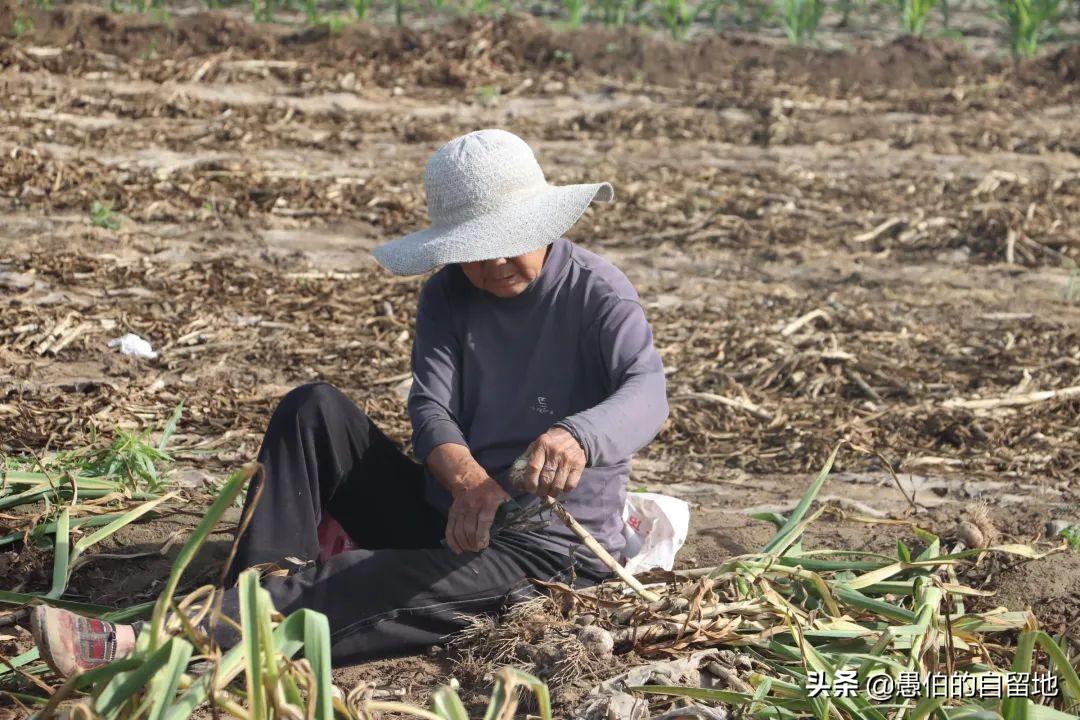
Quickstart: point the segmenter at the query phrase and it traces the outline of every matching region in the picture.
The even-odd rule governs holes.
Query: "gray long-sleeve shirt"
[[[588,462],[577,488],[562,498],[567,510],[610,551],[617,554],[623,548],[622,515],[631,456],[653,438],[668,415],[665,376],[639,296],[623,272],[601,257],[562,238],[554,242],[538,277],[518,297],[500,298],[474,287],[455,264],[441,269],[426,282],[420,293],[412,358],[413,382],[408,401],[415,453],[422,461],[437,444],[456,443],[468,447],[475,460],[509,492],[507,477],[510,465],[540,434],[557,425],[568,429],[584,447]],[[450,507],[450,494],[427,472],[427,500],[444,512]],[[544,533],[567,541],[573,536],[555,520]]]

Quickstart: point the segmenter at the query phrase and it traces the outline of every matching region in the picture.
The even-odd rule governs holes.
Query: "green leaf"
[[[76,543],[71,560],[72,563],[88,548],[112,535],[122,528],[148,513],[167,500],[177,497],[177,493],[169,493],[156,499],[142,504],[133,509],[122,514],[110,523],[91,534],[86,536]]]
[[[943,596],[941,589],[923,578],[918,578],[915,582],[915,625],[917,630],[912,639],[910,654],[910,669],[926,670],[923,656],[931,652],[936,652],[938,645],[938,627],[940,620],[940,607]]]
[[[821,489],[829,475],[840,447],[838,444],[833,450],[817,477],[810,486],[786,522],[763,549],[764,553],[778,552],[777,548],[789,546],[794,540],[796,529],[805,517],[813,501]]]
[[[117,514],[103,514],[105,515],[81,517],[71,520],[70,528],[98,526],[107,524],[119,515]],[[37,526],[32,532],[32,537],[39,537],[56,532],[58,522],[55,521]],[[24,532],[20,531],[0,537],[0,547],[15,542],[22,541],[25,536]]]
[[[900,561],[905,563],[911,561],[911,553],[908,547],[901,539],[897,539],[897,550]]]
[[[1,692],[9,697],[16,699],[25,704],[36,705],[46,705],[48,702],[48,698],[35,696],[24,693],[7,690]]]
[[[944,715],[950,720],[1002,720],[1001,715],[994,711],[978,706],[972,705],[955,708],[949,708],[944,710]]]
[[[842,669],[841,664],[847,661],[842,657],[837,658],[836,664],[832,663],[807,641],[803,635],[803,629],[789,617],[788,624],[792,634],[798,639],[798,644],[802,651],[804,661],[809,668],[822,673],[828,678],[831,685],[834,680],[837,670]],[[850,716],[864,720],[886,720],[885,716],[860,697],[843,697],[838,694],[833,700],[838,707],[847,712]]]
[[[304,616],[304,653],[310,664],[317,684],[315,690],[316,695],[315,716],[317,720],[333,720],[331,657],[331,645],[329,623],[326,615],[312,611]]]
[[[148,694],[151,699],[148,720],[164,720],[193,652],[193,646],[182,638],[173,638],[171,643],[172,649],[163,668],[155,674],[153,682]]]
[[[929,543],[926,549],[921,552],[916,559],[920,561],[925,561],[939,559],[941,551],[940,540],[937,536],[932,536],[933,538]]]
[[[58,518],[56,531],[52,586],[46,597],[51,599],[60,597],[66,589],[68,580],[70,544],[70,508],[65,507]]]
[[[1049,706],[1035,704],[1032,700],[1026,699],[1028,720],[1076,720],[1078,715],[1061,711]]]
[[[293,613],[275,628],[273,634],[273,643],[276,653],[286,657],[291,657],[304,648],[306,640],[306,629],[309,615],[319,615],[312,610],[302,609]],[[192,686],[180,696],[169,709],[168,720],[181,720],[190,716],[208,697],[213,674],[209,673],[196,679]],[[242,643],[229,650],[219,662],[216,677],[216,690],[225,687],[244,671],[244,647]]]
[[[174,433],[181,416],[183,408],[183,400],[176,407],[163,429],[161,437],[157,446],[158,451],[164,453],[169,441]]]
[[[497,676],[490,695],[489,703],[484,716],[484,720],[496,720],[497,718],[512,717],[513,711],[506,712],[505,710],[508,704],[512,702],[516,702],[516,697],[510,694],[507,690],[505,678],[501,674]]]
[[[37,502],[39,498],[52,493],[53,489],[47,485],[43,486],[36,486],[17,494],[9,496],[0,500],[0,509],[4,509],[20,505],[33,503]],[[17,535],[21,537],[21,532]]]
[[[34,647],[15,657],[8,660],[8,664],[15,668],[19,668],[29,664],[40,659],[40,655],[38,649]],[[12,671],[5,666],[0,671],[0,677]]]
[[[199,549],[209,536],[225,512],[256,471],[257,466],[250,466],[243,470],[232,474],[222,487],[217,497],[179,553],[174,563],[164,590],[158,600],[148,630],[151,634],[151,643],[156,644],[160,639],[164,624],[165,614],[170,606],[181,577]]]
[[[96,712],[106,718],[115,717],[126,702],[135,696],[149,683],[156,673],[168,664],[173,656],[175,644],[187,642],[179,638],[171,638],[156,650],[147,654],[137,653],[125,659],[140,661],[135,669],[115,675],[97,694],[94,705]],[[191,649],[188,644],[188,657]]]
[[[859,592],[844,585],[837,584],[833,586],[833,593],[839,602],[901,623],[912,623],[915,619],[915,614],[906,609],[875,598],[871,598]]]
[[[1066,706],[1076,706],[1080,701],[1080,677],[1059,645],[1045,631],[1028,631],[1020,634],[1017,643],[1012,668],[1013,672],[1030,672],[1034,661],[1034,649],[1036,644],[1044,650],[1057,674]],[[1006,699],[1002,705],[1002,714],[1006,720],[1026,720],[1033,717],[1028,698],[1016,697]]]
[[[936,542],[940,544],[940,538],[935,534],[918,526],[912,526],[912,530],[913,532],[919,540],[928,545],[932,544]]]
[[[757,513],[753,513],[748,516],[751,518],[768,522],[774,525],[778,530],[782,528],[787,521],[787,518],[780,514],[775,512],[761,512]]]
[[[268,713],[263,685],[263,659],[259,634],[260,621],[259,584],[258,571],[248,570],[241,574],[239,581],[239,601],[245,664],[246,689],[251,716],[254,720],[266,720]],[[273,656],[266,658],[267,662],[274,662]]]
[[[921,697],[916,705],[911,716],[911,720],[926,720],[940,708],[945,704],[945,698],[929,697]]]
[[[800,566],[808,570],[819,571],[869,571],[881,568],[891,563],[891,559],[883,562],[869,561],[845,561],[822,559],[816,558],[804,553],[800,555],[783,555],[775,559],[776,564],[788,566]]]
[[[50,699],[50,703],[57,702],[70,694],[72,690],[99,686],[107,683],[118,674],[138,668],[142,659],[136,657],[127,657],[77,675],[70,676]],[[42,711],[42,715],[48,715],[52,710],[47,707]]]
[[[844,583],[846,587],[857,590],[874,585],[906,570],[927,568],[928,569],[936,569],[944,565],[953,564],[958,561],[939,560],[924,560],[908,562],[900,562],[874,570]]]
[[[432,700],[432,710],[446,720],[470,720],[467,711],[458,694],[450,686],[442,686],[433,693]]]

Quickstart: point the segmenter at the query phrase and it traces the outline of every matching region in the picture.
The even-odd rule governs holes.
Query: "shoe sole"
[[[70,669],[66,672],[59,667],[52,649],[59,638],[52,637],[53,633],[50,629],[49,615],[53,610],[47,605],[38,605],[33,609],[30,619],[31,633],[33,637],[41,658],[56,674],[62,677],[69,677]]]

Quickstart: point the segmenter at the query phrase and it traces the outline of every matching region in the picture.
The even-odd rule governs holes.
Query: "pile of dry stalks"
[[[497,625],[481,620],[458,638],[462,675],[477,675],[501,665],[517,665],[548,682],[557,700],[562,690],[595,684],[628,660],[693,658],[695,662],[675,673],[668,667],[657,676],[629,674],[625,683],[605,683],[591,693],[577,715],[623,717],[617,701],[628,698],[629,717],[644,717],[665,707],[640,705],[640,692],[662,695],[669,711],[672,694],[707,702],[709,709],[742,707],[749,717],[832,717],[881,719],[892,717],[955,717],[978,710],[982,717],[1066,718],[1080,706],[1080,683],[1064,639],[1048,637],[1032,614],[1000,608],[980,613],[967,611],[964,599],[993,593],[959,584],[956,571],[959,565],[993,552],[1037,559],[1063,548],[1036,549],[1025,545],[994,545],[994,529],[978,514],[959,525],[950,543],[912,524],[919,545],[898,542],[896,556],[860,551],[808,550],[800,544],[804,531],[823,511],[809,511],[835,460],[836,450],[790,516],[763,515],[778,527],[775,536],[759,553],[735,557],[716,567],[654,574],[632,589],[622,579],[579,590],[560,583],[543,583],[552,596],[518,606]],[[1058,695],[991,698],[974,705],[966,698],[871,698],[863,688],[851,697],[813,697],[807,688],[811,673],[821,673],[831,683],[841,671],[855,671],[860,680],[882,672],[897,680],[901,672],[991,675],[1039,670],[1057,675]]]

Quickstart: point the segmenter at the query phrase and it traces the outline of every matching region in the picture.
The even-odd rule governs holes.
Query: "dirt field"
[[[1080,395],[1025,402],[1027,394],[1080,386],[1080,278],[1068,260],[1080,260],[1080,47],[1054,49],[1020,68],[943,41],[849,37],[844,51],[793,48],[761,35],[727,34],[684,44],[594,29],[560,35],[531,17],[461,21],[425,31],[349,26],[338,36],[324,30],[254,25],[226,12],[178,14],[165,23],[77,6],[32,13],[34,34],[0,46],[0,451],[18,455],[84,444],[92,427],[160,425],[181,399],[186,409],[174,444],[188,490],[254,457],[268,411],[289,387],[319,377],[342,387],[398,441],[409,440],[403,400],[418,279],[394,279],[372,263],[369,248],[426,223],[421,175],[428,154],[452,136],[482,127],[505,127],[531,142],[552,183],[611,180],[618,202],[592,208],[569,237],[617,263],[634,282],[646,305],[668,373],[672,418],[635,464],[633,482],[694,502],[693,535],[679,563],[704,566],[760,546],[770,531],[745,512],[792,505],[836,442],[848,439],[825,498],[842,511],[907,518],[945,535],[974,502],[987,502],[1007,541],[1039,541],[1049,520],[1080,520]],[[1080,641],[1080,554],[1066,552],[1038,562],[986,560],[967,581],[999,591],[991,605],[1031,606],[1046,627]],[[155,597],[169,560],[94,562],[74,577],[71,597],[118,605]],[[342,671],[343,684],[363,679],[414,697],[444,678],[445,662],[419,658]],[[839,548],[890,547],[903,530],[830,516],[811,529],[810,542]],[[111,547],[151,550],[198,515],[197,503],[183,513],[131,528]],[[27,552],[5,554],[0,587],[46,588],[48,569]],[[161,354],[155,361],[126,358],[105,344],[128,331],[144,336]],[[113,201],[119,229],[91,226],[92,202]],[[191,583],[209,579],[226,549],[222,533]],[[955,405],[958,400],[1010,397],[1019,404],[982,410]],[[749,411],[716,402],[709,394],[748,401]],[[898,490],[881,459],[891,463],[914,506]],[[11,26],[14,9],[0,6],[0,31]]]

